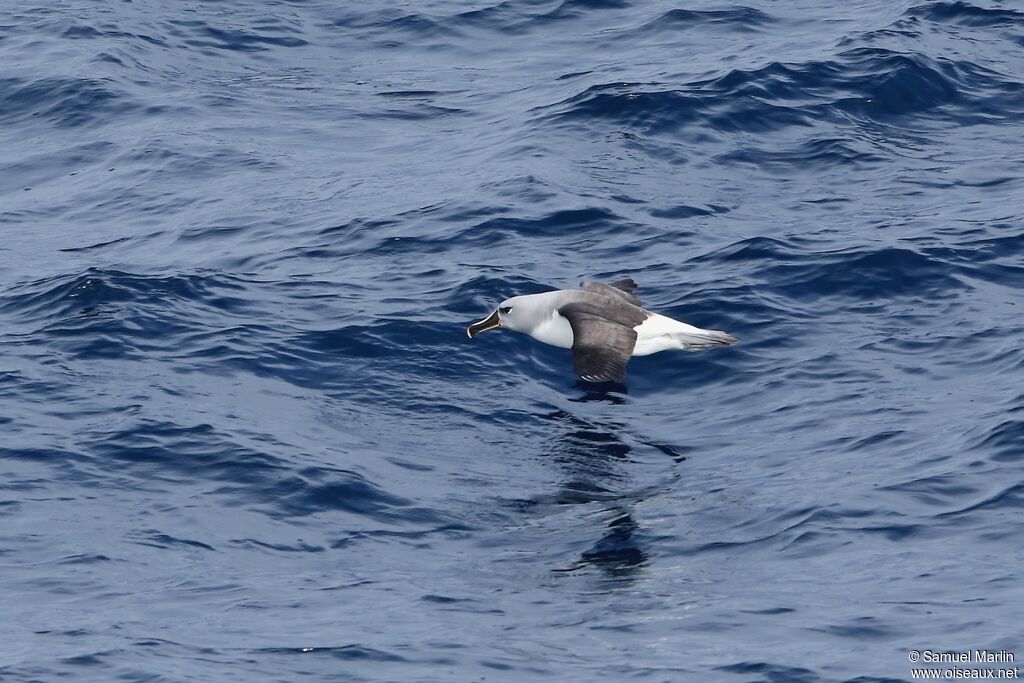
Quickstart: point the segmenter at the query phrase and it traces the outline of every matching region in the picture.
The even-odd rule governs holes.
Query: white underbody
[[[657,313],[650,313],[648,318],[641,324],[633,328],[638,335],[632,356],[643,356],[670,349],[697,349],[721,343],[720,338],[727,335],[718,331],[702,329]],[[574,340],[573,332],[568,320],[555,311],[550,319],[535,328],[530,335],[539,341],[562,348],[571,348]]]

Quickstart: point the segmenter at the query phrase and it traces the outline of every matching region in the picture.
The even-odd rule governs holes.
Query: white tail
[[[737,343],[737,339],[731,335],[722,331],[694,328],[694,332],[677,333],[676,337],[683,349],[690,350],[696,350],[713,346],[731,345]]]
[[[723,331],[702,329],[658,314],[652,314],[645,322],[635,328],[638,336],[633,355],[638,356],[646,355],[668,349],[698,350],[711,347],[735,344],[739,340]]]

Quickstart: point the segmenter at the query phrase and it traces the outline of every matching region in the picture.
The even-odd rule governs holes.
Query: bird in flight
[[[592,382],[620,382],[626,374],[626,365],[630,357],[647,355],[669,349],[695,350],[737,343],[736,338],[722,331],[704,329],[643,309],[641,300],[634,294],[637,284],[629,278],[607,284],[593,281],[583,281],[579,289],[554,291],[537,294],[517,296],[505,300],[486,318],[467,327],[469,338],[489,330],[504,327],[527,334],[544,343],[572,350],[574,371],[583,379]]]

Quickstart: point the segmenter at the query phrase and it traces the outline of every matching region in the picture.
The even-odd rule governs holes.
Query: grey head
[[[530,334],[543,322],[549,318],[557,306],[563,291],[554,291],[541,294],[517,296],[502,301],[488,317],[468,326],[467,333],[470,338],[485,331],[501,327],[524,333]]]

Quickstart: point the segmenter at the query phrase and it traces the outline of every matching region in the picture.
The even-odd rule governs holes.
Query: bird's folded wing
[[[646,316],[643,311],[632,306],[624,305],[619,310],[578,302],[559,307],[558,313],[568,320],[573,332],[573,342],[572,349],[574,370],[584,379],[590,381],[621,381],[626,373],[626,365],[633,351],[638,336],[633,327],[642,323]]]
[[[608,284],[595,281],[585,280],[581,282],[580,287],[587,291],[624,300],[636,306],[641,306],[642,302],[634,293],[637,287],[637,285],[630,277]]]

